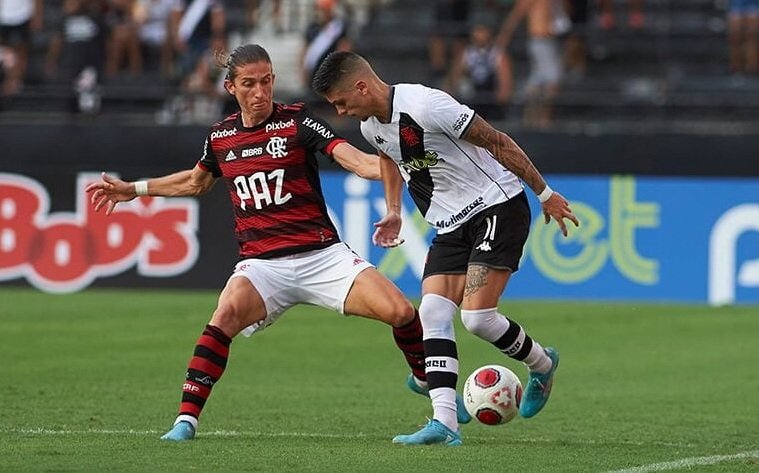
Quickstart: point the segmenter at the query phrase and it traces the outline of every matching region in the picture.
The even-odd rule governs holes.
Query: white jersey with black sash
[[[461,139],[473,121],[475,113],[471,108],[460,103],[443,91],[416,84],[397,84],[391,88],[391,123],[382,123],[374,116],[361,123],[362,134],[376,149],[391,157],[396,163],[421,214],[441,234],[452,231],[484,209],[506,201],[524,191],[519,179],[495,160],[489,151]]]

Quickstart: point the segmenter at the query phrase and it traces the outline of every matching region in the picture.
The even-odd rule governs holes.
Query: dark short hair
[[[247,44],[236,47],[230,54],[221,53],[217,58],[222,67],[227,68],[226,79],[232,81],[236,77],[238,68],[250,64],[261,62],[265,62],[271,65],[271,60],[267,51],[261,46],[257,44]]]
[[[359,66],[363,65],[365,61],[363,57],[353,52],[347,51],[336,51],[328,55],[321,63],[314,74],[311,85],[314,92],[322,96],[332,91],[334,86],[340,83],[344,77],[357,70]]]

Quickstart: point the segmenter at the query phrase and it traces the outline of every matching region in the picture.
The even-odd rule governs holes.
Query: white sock
[[[523,328],[503,315],[497,312],[497,308],[493,308],[461,311],[461,320],[466,329],[481,338],[492,343],[508,356],[512,357],[528,342],[532,343],[529,353],[521,360],[531,372],[546,373],[552,368],[552,362],[539,343],[527,335]],[[510,327],[513,332],[513,337],[506,341],[506,345],[500,345],[499,339],[506,336]]]
[[[184,421],[188,422],[192,425],[195,430],[197,430],[198,424],[198,419],[192,416],[183,414],[184,415],[179,415],[176,419],[173,425],[175,425],[182,421]]]
[[[455,432],[459,429],[458,428],[456,398],[456,391],[449,388],[437,388],[430,391],[430,396],[432,403],[434,413],[433,418],[442,423]]]
[[[436,383],[434,379],[440,379],[441,373],[446,374],[446,379],[456,379],[458,375],[458,360],[456,355],[455,338],[453,319],[458,307],[454,302],[442,296],[435,294],[425,294],[422,299],[419,308],[420,319],[422,324],[426,355],[426,370],[428,383],[431,379],[433,386],[438,386],[429,390],[433,411],[433,418],[454,431],[458,429],[456,401],[456,385],[440,385],[445,383]],[[431,353],[427,346],[434,340],[438,343],[437,352]],[[440,344],[444,345],[441,350]]]
[[[493,343],[506,332],[509,326],[508,318],[497,312],[497,308],[493,308],[470,310],[461,309],[461,319],[462,323],[469,332],[489,342]]]
[[[530,372],[536,372],[542,374],[547,373],[552,367],[553,362],[549,356],[545,352],[542,346],[537,341],[533,340],[533,344],[529,353],[522,362],[529,368]]]

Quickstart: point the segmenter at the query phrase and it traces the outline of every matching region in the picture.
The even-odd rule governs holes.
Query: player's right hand
[[[130,201],[136,197],[134,185],[117,178],[110,176],[103,172],[101,176],[102,181],[89,184],[85,189],[87,193],[91,193],[90,201],[96,212],[105,206],[106,208],[106,215],[110,215],[118,202]]]

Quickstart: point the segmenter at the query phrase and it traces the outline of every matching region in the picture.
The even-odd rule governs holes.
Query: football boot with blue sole
[[[172,429],[161,437],[161,440],[180,441],[192,440],[195,435],[195,429],[191,423],[186,421],[180,421],[173,426]]]
[[[552,365],[550,370],[546,373],[542,374],[533,372],[529,374],[528,382],[524,391],[519,410],[520,417],[529,418],[534,416],[541,411],[547,402],[551,393],[555,372],[559,364],[559,354],[557,350],[551,347],[545,347],[544,352],[552,359]]]
[[[440,444],[446,446],[458,446],[462,445],[461,435],[459,431],[455,432],[437,420],[432,419],[421,429],[413,434],[405,435],[399,435],[393,438],[392,442],[395,444],[412,445],[429,445]]]

